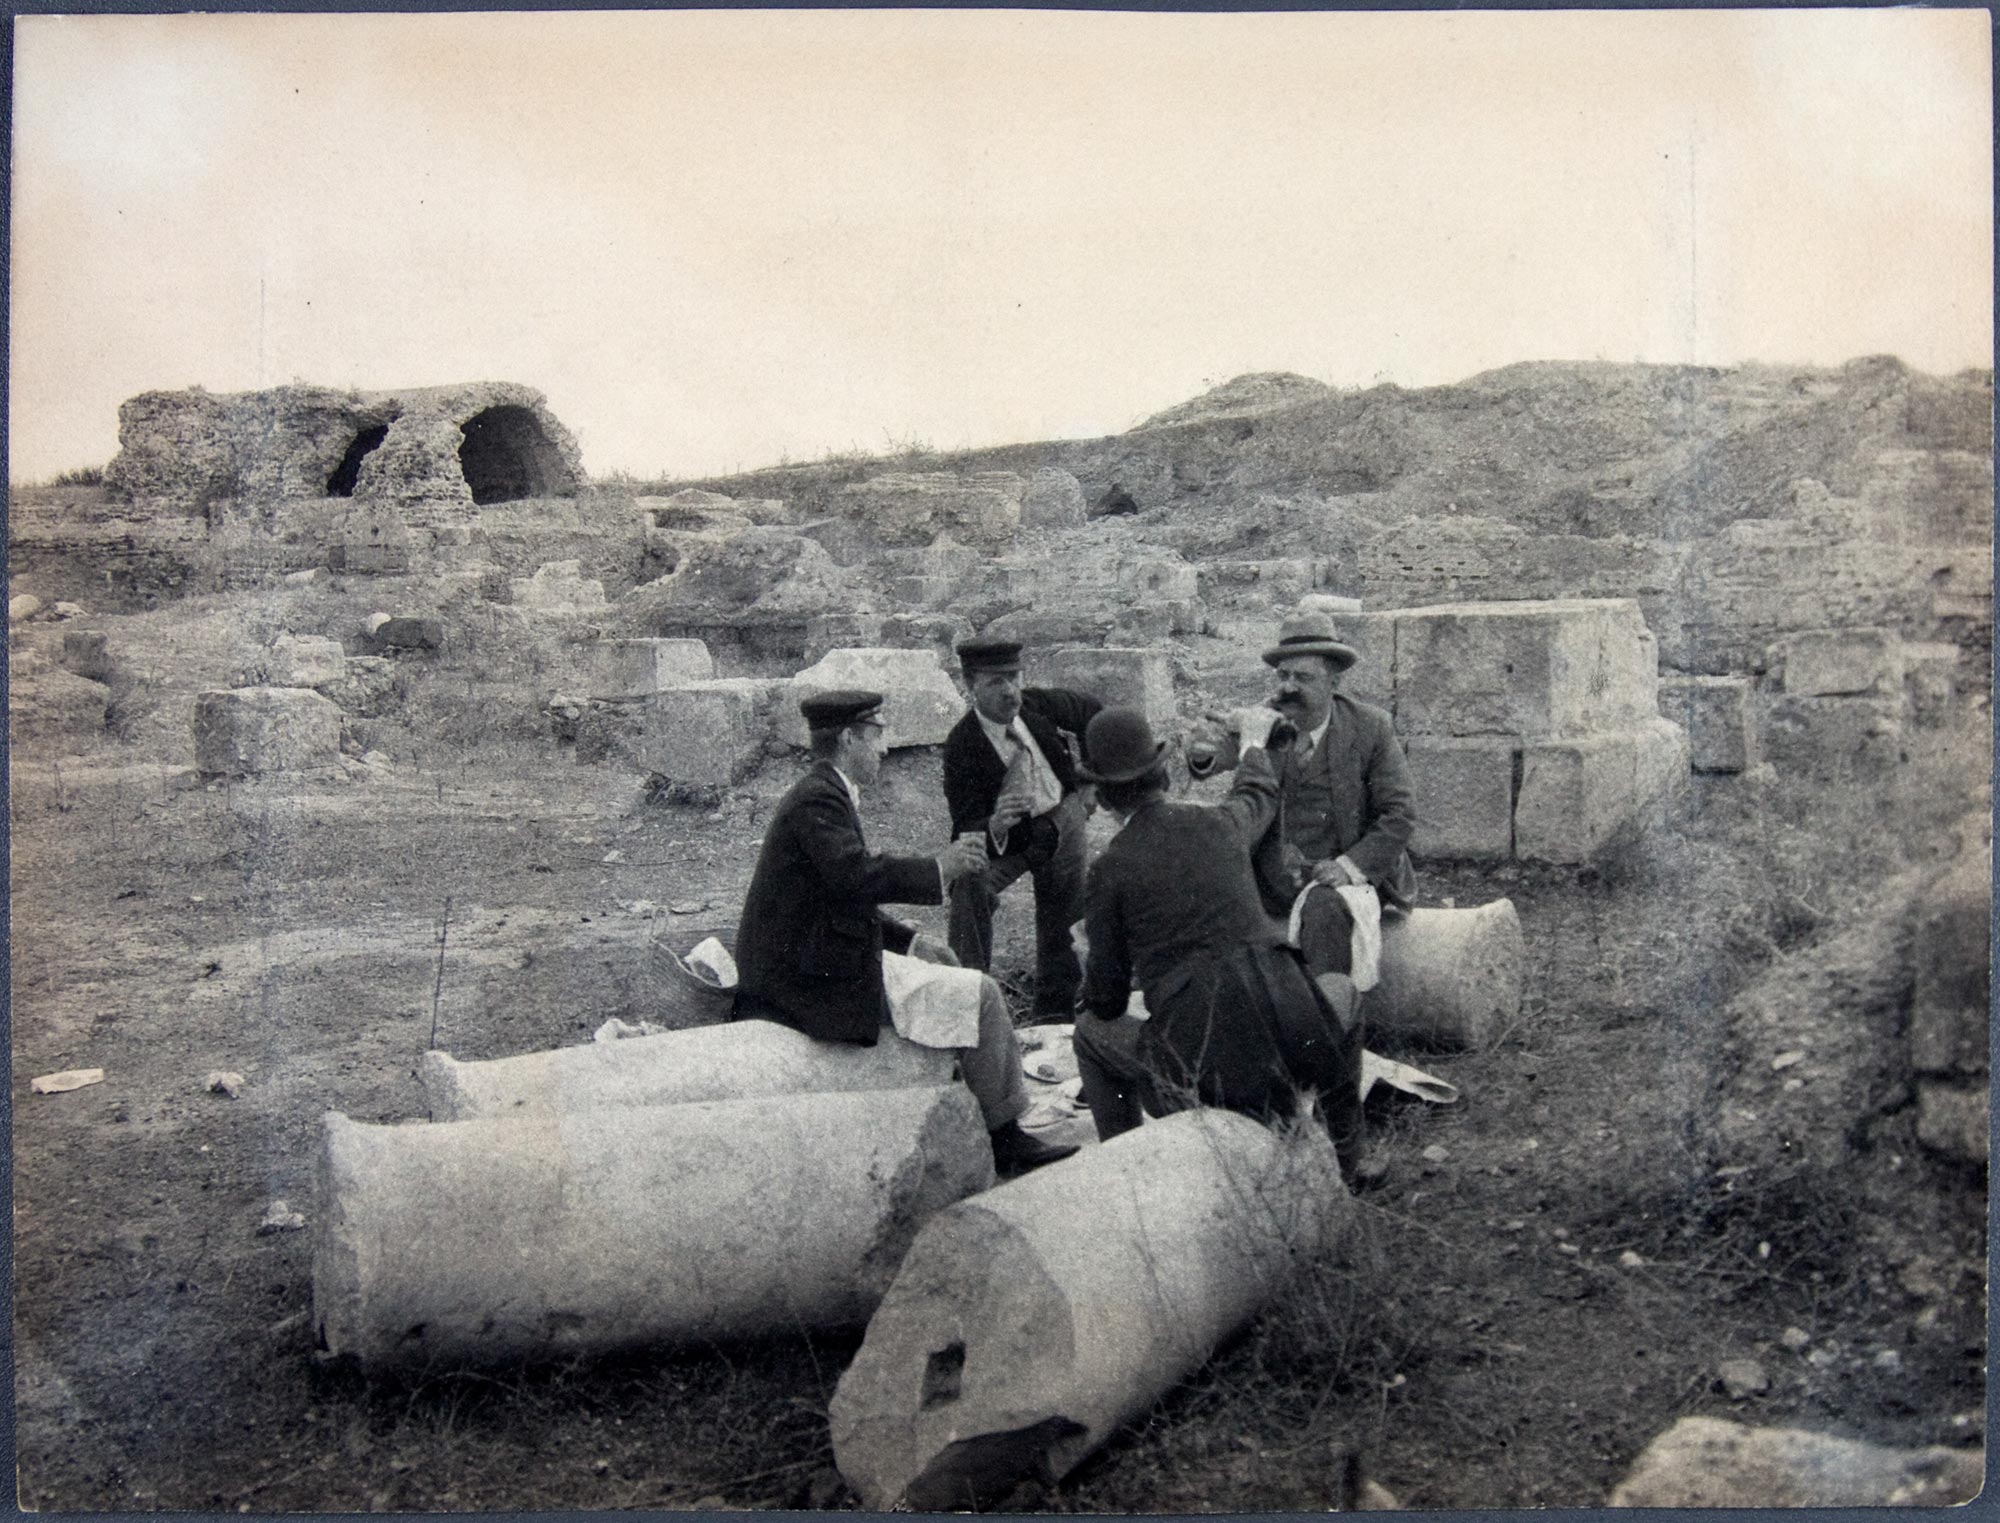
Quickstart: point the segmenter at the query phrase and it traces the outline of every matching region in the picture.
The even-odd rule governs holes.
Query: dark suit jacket
[[[1005,779],[1005,767],[987,737],[976,712],[969,708],[946,738],[943,756],[943,783],[954,837],[968,831],[985,831]],[[1065,796],[1076,790],[1079,782],[1076,767],[1085,729],[1103,705],[1090,695],[1064,689],[1027,688],[1022,693],[1021,720],[1047,759]],[[1029,833],[1021,829],[1009,834],[1009,855],[1026,849]],[[1064,732],[1074,737],[1073,745],[1063,740]]]
[[[739,973],[736,1016],[777,1021],[817,1038],[872,1045],[888,1013],[881,963],[883,950],[908,951],[913,929],[880,911],[883,903],[937,904],[943,901],[938,869],[932,858],[869,853],[859,819],[837,769],[818,760],[782,799],[768,826],[740,921],[734,953]]]
[[[1268,912],[1286,915],[1303,882],[1297,867],[1345,854],[1377,889],[1385,905],[1408,910],[1415,898],[1414,874],[1405,848],[1416,822],[1415,801],[1403,750],[1386,712],[1336,692],[1322,744],[1308,755],[1295,744],[1279,767],[1281,822],[1259,844],[1256,856],[1257,876]],[[1330,810],[1316,820],[1300,804],[1304,788],[1314,780],[1329,794]],[[1284,845],[1296,848],[1288,863]]]

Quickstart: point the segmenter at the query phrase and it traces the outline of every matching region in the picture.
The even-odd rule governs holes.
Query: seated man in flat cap
[[[952,885],[949,944],[965,966],[990,970],[994,911],[1001,894],[1025,873],[1034,883],[1037,952],[1033,1018],[1067,1020],[1073,1012],[1082,974],[1071,939],[1071,928],[1083,913],[1086,813],[1074,764],[1083,732],[1102,704],[1090,695],[1066,689],[1022,687],[1019,642],[978,638],[956,646],[972,706],[945,739],[942,780],[955,838],[976,833],[990,859],[983,872],[968,875]]]
[[[1361,1151],[1360,1042],[1351,987],[1344,978],[1317,983],[1261,904],[1250,855],[1276,817],[1278,788],[1272,759],[1291,741],[1290,729],[1271,709],[1245,710],[1237,719],[1243,750],[1229,797],[1218,806],[1169,801],[1165,749],[1136,707],[1105,709],[1088,727],[1085,774],[1122,827],[1090,869],[1086,923],[1089,945],[1084,1007],[1074,1033],[1084,1098],[1106,1140],[1139,1124],[1142,1110],[1157,1115],[1192,1102],[1220,1106],[1264,1119],[1290,1113],[1300,1090],[1317,1097],[1345,1173],[1351,1178]],[[1143,1021],[1127,1009],[1135,982],[1147,1007]]]
[[[1282,623],[1279,643],[1262,654],[1277,676],[1271,705],[1297,728],[1299,738],[1278,767],[1280,823],[1259,845],[1255,863],[1266,911],[1288,919],[1314,973],[1351,973],[1356,897],[1341,889],[1371,887],[1384,917],[1405,915],[1414,901],[1414,878],[1406,846],[1416,822],[1415,802],[1404,753],[1387,713],[1340,692],[1340,676],[1357,661],[1358,651],[1336,638],[1330,615],[1305,610]],[[1299,897],[1311,883],[1335,890]]]
[[[785,796],[770,819],[743,909],[734,951],[739,973],[736,1016],[775,1021],[822,1040],[872,1045],[897,1016],[884,983],[884,952],[950,960],[944,948],[879,909],[884,903],[940,904],[950,882],[985,869],[985,851],[975,842],[955,842],[934,858],[870,853],[859,818],[860,790],[878,777],[885,743],[880,694],[846,689],[809,697],[800,704],[809,728],[813,765]],[[935,1009],[928,1012],[929,1030],[908,1032],[909,1039],[957,1050],[961,1074],[986,1119],[998,1171],[1009,1176],[1065,1156],[1076,1149],[1049,1145],[1022,1129],[1018,1120],[1028,1107],[1019,1044],[997,984],[980,975],[952,1036],[940,1039]]]

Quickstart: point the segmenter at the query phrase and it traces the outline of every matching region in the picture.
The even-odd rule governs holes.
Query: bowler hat
[[[1022,642],[993,638],[975,638],[958,643],[954,648],[964,671],[986,670],[999,671],[1020,671]]]
[[[1131,706],[1114,706],[1103,709],[1090,720],[1085,733],[1086,760],[1078,769],[1083,778],[1094,783],[1120,783],[1134,780],[1154,769],[1166,751],[1166,742],[1155,740],[1142,710]]]
[[[884,700],[880,693],[855,689],[838,689],[813,694],[800,701],[799,707],[810,729],[838,729],[876,717]]]
[[[1281,625],[1279,643],[1263,652],[1263,663],[1274,667],[1287,658],[1300,655],[1318,655],[1328,659],[1336,672],[1344,671],[1356,662],[1360,652],[1337,639],[1331,617],[1323,611],[1303,610],[1287,618]]]

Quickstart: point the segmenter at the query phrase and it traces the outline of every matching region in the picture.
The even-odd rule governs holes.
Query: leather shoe
[[[1078,1151],[1078,1144],[1050,1144],[1025,1131],[1017,1121],[1011,1121],[989,1133],[997,1173],[1004,1178],[1012,1178],[1031,1170],[1067,1157]]]

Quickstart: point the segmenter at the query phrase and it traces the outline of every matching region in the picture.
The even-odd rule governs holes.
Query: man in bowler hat
[[[1001,895],[1024,874],[1033,882],[1037,949],[1033,1018],[1068,1020],[1074,1008],[1082,976],[1070,929],[1083,913],[1086,812],[1075,763],[1083,732],[1102,705],[1091,695],[1061,688],[1023,687],[1020,642],[974,638],[955,647],[972,705],[945,739],[943,782],[954,838],[975,837],[987,855],[985,870],[956,880],[951,889],[950,946],[966,967],[991,969],[994,912]]]
[[[1250,854],[1276,817],[1278,788],[1270,750],[1283,753],[1291,728],[1267,707],[1237,715],[1243,750],[1229,796],[1213,806],[1170,801],[1164,752],[1138,708],[1114,707],[1101,712],[1087,728],[1085,774],[1121,827],[1090,870],[1087,896],[1088,968],[1075,1041],[1085,1100],[1106,1139],[1139,1124],[1142,1110],[1157,1115],[1191,1102],[1219,1106],[1262,1118],[1290,1113],[1300,1090],[1317,1096],[1346,1175],[1358,1166],[1363,1138],[1359,1088],[1360,1038],[1348,979],[1314,980],[1261,903]],[[1144,1021],[1126,1011],[1135,982],[1146,1004]]]
[[[739,973],[736,1016],[772,1020],[821,1040],[875,1045],[881,1028],[894,1020],[883,977],[884,950],[949,962],[946,948],[882,911],[883,903],[939,904],[951,882],[985,869],[986,853],[977,843],[956,841],[937,856],[874,854],[866,846],[859,813],[861,791],[878,777],[884,745],[881,694],[842,689],[809,697],[799,705],[808,725],[813,763],[778,805],[769,822],[742,913],[734,951]],[[997,984],[980,978],[976,1039],[957,1052],[961,1075],[983,1111],[999,1173],[1009,1176],[1065,1156],[1076,1149],[1046,1144],[1018,1125],[1028,1106],[1019,1043]]]

